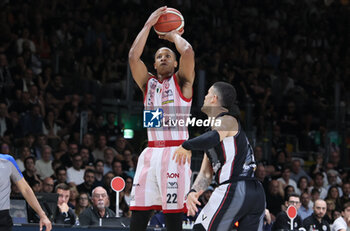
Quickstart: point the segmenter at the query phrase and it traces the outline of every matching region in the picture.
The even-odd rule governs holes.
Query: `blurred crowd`
[[[184,37],[191,43],[196,54],[196,71],[205,70],[207,87],[219,80],[230,82],[236,87],[238,95],[237,104],[242,112],[242,120],[248,113],[247,103],[252,103],[252,121],[257,139],[255,153],[257,164],[256,176],[264,183],[267,196],[267,206],[273,219],[284,208],[284,198],[291,192],[307,195],[308,201],[300,202],[310,207],[318,197],[327,201],[327,215],[331,223],[350,196],[349,175],[345,168],[349,165],[341,160],[343,155],[336,141],[330,145],[326,142],[329,129],[328,119],[333,116],[335,97],[335,82],[339,83],[339,96],[337,100],[344,103],[347,116],[350,112],[350,94],[346,90],[350,80],[350,51],[347,45],[349,40],[349,6],[343,1],[326,6],[323,1],[309,0],[263,0],[228,1],[192,0],[152,1],[130,0],[117,1],[69,0],[9,0],[0,2],[0,26],[2,34],[0,38],[0,121],[1,153],[14,155],[26,179],[35,192],[53,192],[56,185],[64,183],[70,186],[69,206],[79,215],[83,209],[89,206],[92,190],[98,186],[103,186],[111,199],[106,204],[113,210],[115,206],[115,195],[109,186],[113,176],[122,176],[126,181],[126,187],[121,195],[120,215],[131,216],[128,207],[132,182],[141,145],[134,145],[123,137],[123,125],[116,125],[116,113],[102,111],[97,99],[105,97],[125,98],[128,51],[132,42],[152,11],[164,4],[181,10],[186,22]],[[155,50],[164,45],[175,48],[151,34],[142,58],[151,68]],[[295,143],[289,142],[288,137],[296,137],[299,149],[307,152],[307,156],[292,156],[296,150]],[[81,111],[87,111],[87,133],[81,134]],[[139,90],[135,90],[134,100],[142,100],[142,95]],[[267,149],[262,144],[267,138],[270,144]],[[19,191],[13,188],[13,194]]]

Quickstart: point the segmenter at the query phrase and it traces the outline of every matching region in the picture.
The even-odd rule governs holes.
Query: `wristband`
[[[187,196],[192,192],[198,192],[194,189],[191,189],[187,194]]]

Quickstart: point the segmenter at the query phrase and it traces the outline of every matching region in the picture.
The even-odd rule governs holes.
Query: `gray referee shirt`
[[[0,210],[8,210],[10,207],[10,201],[11,185],[11,181],[16,182],[23,178],[23,176],[16,162],[12,156],[3,154],[0,154]]]

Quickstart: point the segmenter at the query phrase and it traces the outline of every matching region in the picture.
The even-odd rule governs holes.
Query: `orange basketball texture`
[[[171,31],[174,30],[182,31],[184,26],[184,19],[181,13],[177,10],[173,8],[167,8],[166,13],[160,16],[157,22],[154,26],[154,29],[157,34],[162,35],[166,34],[166,33]]]

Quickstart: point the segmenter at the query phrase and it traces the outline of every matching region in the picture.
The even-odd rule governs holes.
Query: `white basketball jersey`
[[[157,128],[147,128],[148,137],[148,141],[156,141],[179,140],[188,140],[188,130],[186,126],[181,124],[184,121],[189,117],[192,100],[192,97],[188,99],[183,96],[179,85],[177,82],[175,74],[174,75],[161,81],[154,77],[150,77],[147,83],[145,96],[144,101],[145,110],[155,110],[160,107],[163,111],[163,117],[161,123],[163,127]]]

